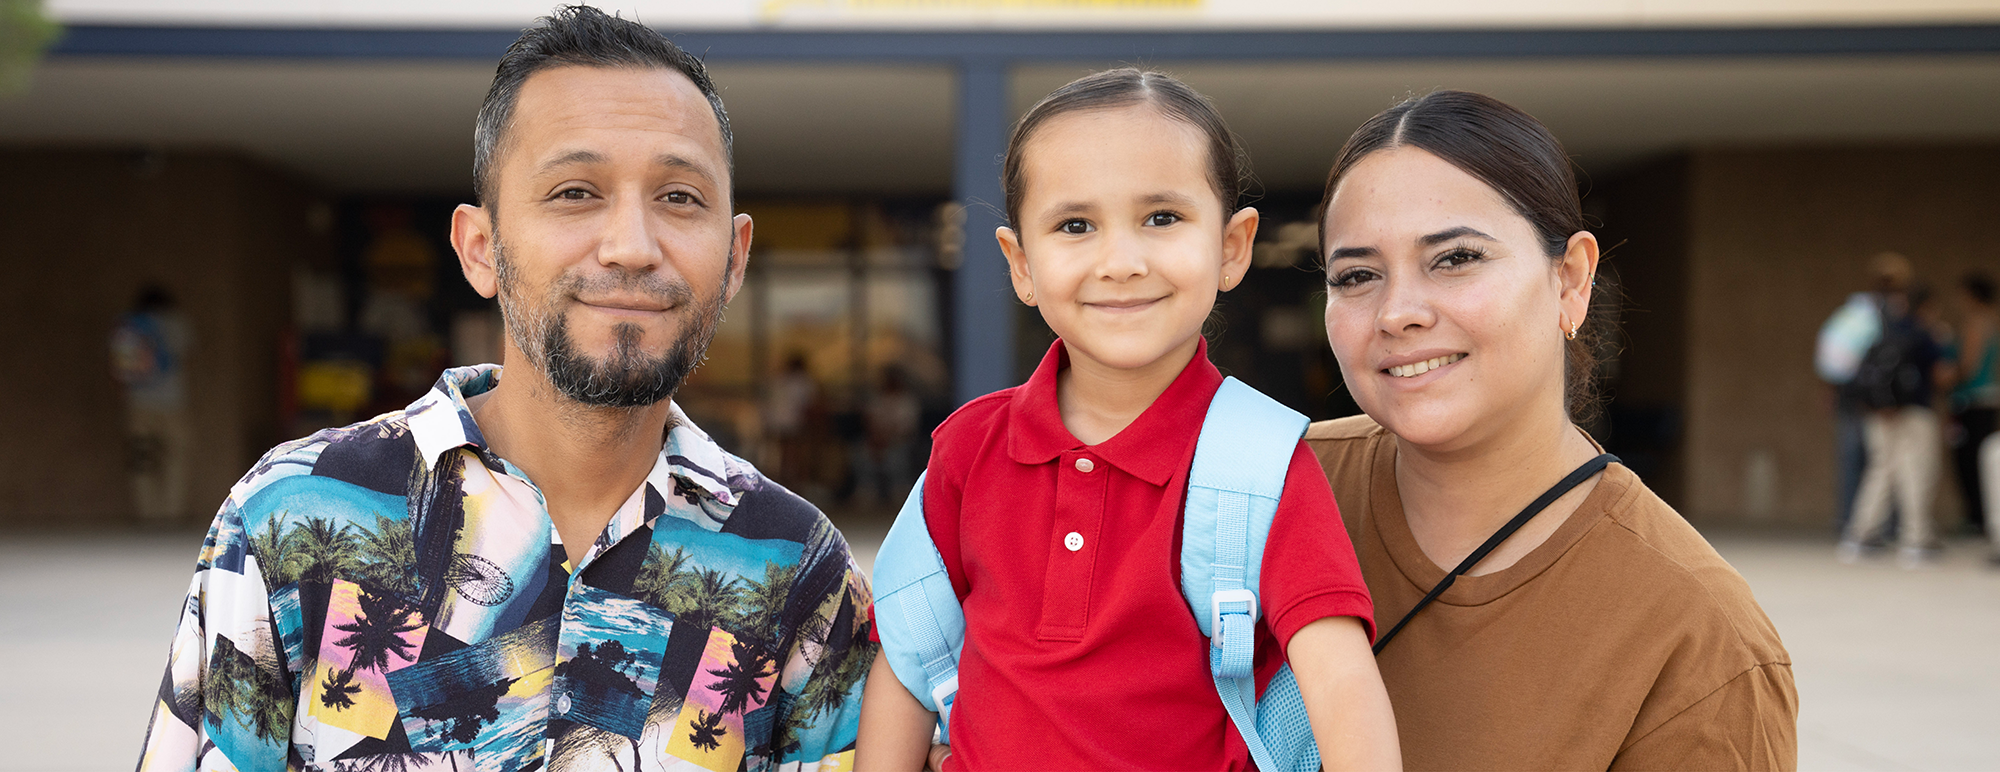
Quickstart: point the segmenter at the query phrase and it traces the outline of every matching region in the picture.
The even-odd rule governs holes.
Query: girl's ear
[[[1010,280],[1018,298],[1026,305],[1032,307],[1036,305],[1034,289],[1025,254],[1017,233],[1007,226],[999,226],[995,232],[995,236],[1007,262]]]
[[[1227,222],[1223,235],[1223,244],[1219,290],[1227,292],[1243,281],[1252,262],[1254,241],[1260,218],[1259,212],[1253,207],[1244,207],[1236,212]]]
[[[1580,325],[1587,317],[1600,258],[1599,243],[1589,231],[1579,231],[1570,237],[1566,250],[1557,268],[1559,300],[1562,316],[1561,324],[1572,325],[1563,329],[1566,333]]]

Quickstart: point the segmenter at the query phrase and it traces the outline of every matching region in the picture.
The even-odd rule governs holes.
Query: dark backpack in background
[[[1845,387],[1851,397],[1869,409],[1888,409],[1904,406],[1925,404],[1928,381],[1923,354],[1931,345],[1927,333],[1909,319],[1886,320],[1880,335],[1865,353],[1852,380]]]

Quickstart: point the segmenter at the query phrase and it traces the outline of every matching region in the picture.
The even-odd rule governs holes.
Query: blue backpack
[[[1275,515],[1292,454],[1309,420],[1231,377],[1219,388],[1204,419],[1189,479],[1180,555],[1181,587],[1203,635],[1208,638],[1211,673],[1221,701],[1247,745],[1258,768],[1266,772],[1311,771],[1321,766],[1296,679],[1288,665],[1280,670],[1257,701],[1253,662],[1254,626],[1260,613],[1257,591],[1265,541]],[[941,729],[946,729],[958,687],[958,660],[964,644],[965,620],[941,557],[930,537],[923,513],[921,476],[878,552],[875,563],[876,623],[884,654],[901,684],[928,709],[937,713]]]

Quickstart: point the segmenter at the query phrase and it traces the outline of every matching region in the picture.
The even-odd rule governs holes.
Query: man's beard
[[[688,375],[700,364],[722,318],[725,293],[720,285],[712,299],[701,308],[691,308],[695,294],[685,280],[666,279],[656,272],[613,271],[586,275],[568,271],[553,282],[539,306],[520,296],[519,277],[496,237],[493,249],[499,301],[507,334],[532,366],[539,368],[558,391],[579,404],[596,407],[631,408],[650,406],[673,396]],[[613,329],[616,344],[608,356],[598,360],[578,351],[567,330],[567,317],[559,310],[568,299],[614,290],[642,294],[683,311],[680,334],[664,354],[648,358],[642,351],[643,328],[633,323],[619,323]],[[727,266],[721,282],[729,280]]]

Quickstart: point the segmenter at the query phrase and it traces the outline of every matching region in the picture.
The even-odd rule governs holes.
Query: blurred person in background
[[[1933,405],[1940,376],[1948,365],[1927,314],[1929,294],[1914,285],[1908,260],[1896,253],[1882,253],[1871,262],[1879,298],[1880,331],[1843,389],[1864,409],[1863,424],[1867,461],[1851,516],[1836,553],[1840,560],[1852,563],[1861,558],[1870,539],[1889,522],[1893,501],[1898,542],[1898,564],[1908,569],[1919,568],[1934,559],[1931,506],[1942,460],[1940,421]]]
[[[805,354],[795,352],[787,357],[782,371],[766,390],[765,423],[767,438],[775,442],[777,449],[777,478],[796,489],[816,481],[816,448],[812,440],[816,414],[822,406],[820,385],[811,374]]]
[[[877,501],[900,501],[914,481],[912,457],[922,412],[921,401],[909,387],[903,369],[892,363],[882,369],[880,385],[864,407],[865,437],[859,460],[859,485],[864,496],[874,495]]]
[[[134,508],[142,523],[169,524],[185,516],[186,473],[191,449],[193,427],[187,404],[185,361],[194,341],[191,327],[170,293],[158,284],[148,283],[140,289],[130,311],[120,318],[110,339],[112,373],[124,390],[127,412],[128,465]]]
[[[1883,308],[1888,292],[1898,292],[1909,283],[1911,270],[1908,261],[1896,253],[1881,253],[1868,262],[1868,289],[1854,293],[1820,326],[1815,354],[1816,373],[1829,386],[1824,392],[1835,419],[1836,439],[1836,509],[1833,518],[1836,534],[1845,534],[1868,459],[1863,426],[1867,410],[1849,386],[1869,349],[1881,334]]]
[[[1996,287],[1991,276],[1981,271],[1965,274],[1960,283],[1962,309],[1954,342],[1957,382],[1950,395],[1954,426],[1950,434],[1956,472],[1964,504],[1967,531],[1984,535],[1987,531],[1985,498],[1981,478],[1979,458],[1982,443],[1996,430],[1996,413],[2000,413],[2000,316],[1995,307]]]

